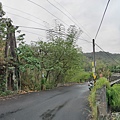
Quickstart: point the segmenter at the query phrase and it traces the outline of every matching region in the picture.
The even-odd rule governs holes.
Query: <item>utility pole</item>
[[[95,39],[93,39],[93,58],[92,69],[94,81],[95,84],[96,81],[96,67],[95,54]]]

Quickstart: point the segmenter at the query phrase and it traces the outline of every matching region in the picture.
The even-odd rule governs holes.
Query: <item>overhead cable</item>
[[[92,38],[88,33],[84,27],[77,21],[67,9],[64,8],[66,7],[63,7],[60,3],[55,0],[54,0],[57,4],[61,6],[72,18],[79,24],[80,24],[80,27],[85,30],[82,31],[91,39]],[[55,5],[55,7],[56,7],[56,6]],[[62,10],[62,12],[63,12],[63,11]],[[79,26],[79,25],[78,24],[78,26]]]
[[[47,0],[48,2],[49,3],[58,10],[62,13],[70,20],[76,25],[78,26],[78,24],[76,24],[74,20],[73,20],[66,14],[60,9],[53,4],[48,0]]]
[[[12,10],[18,11],[25,14],[35,18],[43,22],[45,22],[49,24],[49,23],[44,20],[40,19],[40,18],[35,16],[31,14],[18,9],[4,5],[2,6],[6,7],[10,9],[14,9]]]
[[[24,13],[37,19],[41,21],[45,21],[33,15],[21,10],[14,8],[4,5],[3,6],[17,11],[18,11],[22,13]]]
[[[43,9],[47,12],[53,16],[58,19],[66,25],[69,26],[69,25],[59,18],[50,12],[45,8],[38,4],[30,0],[26,0],[37,6]]]
[[[110,58],[115,62],[118,64],[119,64],[118,61],[117,61],[106,52],[97,44],[95,43],[97,47],[98,47]]]
[[[106,7],[103,14],[102,18],[100,22],[100,24],[98,28],[97,32],[95,36],[95,40],[96,39],[100,30],[104,17],[108,7],[110,0],[108,0]]]
[[[52,32],[63,35],[68,35],[68,34],[57,32],[52,29],[47,30],[49,29],[47,29],[34,27],[22,26],[16,25],[14,26],[24,28],[33,29],[42,30],[50,32]]]
[[[42,26],[45,27],[45,26],[37,22],[25,17],[15,14],[8,12],[7,13],[21,18],[22,18],[32,22]]]
[[[47,37],[46,36],[39,34],[32,32],[24,30],[22,30],[20,31],[26,32],[32,34],[43,37]]]

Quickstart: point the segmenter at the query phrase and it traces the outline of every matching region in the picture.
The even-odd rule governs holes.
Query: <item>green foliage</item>
[[[17,50],[17,51],[19,58],[20,63],[19,64],[20,70],[23,72],[25,72],[26,69],[29,68],[32,70],[35,68],[40,69],[41,68],[40,63],[40,61],[34,56],[34,52],[31,48],[30,46],[26,45],[21,45]]]
[[[120,84],[117,84],[111,87],[110,86],[109,82],[104,78],[100,78],[96,83],[96,85],[94,89],[99,89],[100,88],[104,85],[108,86],[107,87],[107,96],[109,101],[108,101],[110,106],[114,109],[117,108],[115,109],[120,109]]]
[[[0,91],[0,96],[6,96],[14,94],[14,92],[9,90],[8,90],[4,92]]]
[[[86,72],[82,70],[78,69],[80,70],[78,70],[74,71],[76,70],[72,71],[74,70],[69,71],[68,75],[66,76],[66,80],[67,78],[66,83],[67,81],[68,80],[70,82],[84,82],[90,80],[88,79],[92,79],[91,74],[90,72]]]
[[[1,78],[5,78],[1,75],[0,76],[0,91],[4,91],[5,89],[6,80]]]
[[[111,72],[118,73],[120,73],[120,66],[118,65],[114,66],[116,65],[113,66],[110,68]]]
[[[111,106],[113,111],[120,111],[120,84],[117,84],[111,87],[110,88],[110,84],[109,81],[105,78],[101,78],[97,80],[96,83],[89,96],[89,101],[92,111],[93,118],[96,120],[97,118],[97,113],[96,98],[96,93],[97,89],[99,89],[103,87],[105,85],[107,88],[107,94],[106,92],[107,96],[108,102],[110,106]]]
[[[3,8],[1,1],[0,3],[0,15],[1,17],[5,15],[5,11],[4,13]]]
[[[35,53],[32,47],[32,46],[27,45],[23,42],[22,41],[17,49],[17,53],[19,58],[19,64],[18,62],[20,72],[22,87],[22,89],[26,91],[33,90],[40,90],[40,84],[41,86],[39,79],[40,79],[39,76],[40,73],[39,72],[41,68],[41,65],[39,60],[35,55]]]
[[[107,52],[108,55],[105,54],[107,53],[100,51],[98,52],[96,52],[96,60],[98,60],[102,62],[102,64],[103,64],[109,67],[112,66],[116,65],[114,66],[118,65],[118,64],[108,57],[110,56],[117,60],[119,63],[120,59],[120,54],[114,54]],[[90,59],[92,60],[92,53],[85,53],[85,57],[86,56]],[[96,64],[97,64],[97,63],[96,62]]]
[[[30,45],[25,44],[24,38],[25,34],[22,34],[17,37],[18,49],[17,47],[16,51],[18,58],[18,63],[16,63],[20,72],[20,78],[21,88],[27,91],[32,90],[38,90],[40,89],[42,85],[47,87],[45,88],[52,88],[58,84],[59,83],[74,81],[75,82],[82,82],[86,80],[90,77],[89,73],[85,72],[87,70],[89,72],[90,68],[88,64],[86,65],[87,60],[86,59],[83,55],[81,49],[76,46],[75,43],[82,31],[72,24],[67,30],[68,36],[64,37],[56,32],[57,33],[50,33],[48,42],[41,41],[35,42],[34,42]],[[3,18],[4,19],[0,19],[0,28],[2,31],[2,35],[0,36],[0,40],[6,37],[7,33],[11,33],[15,31],[19,33],[21,32],[18,28],[10,27],[12,21],[10,20],[12,19],[7,20]],[[63,24],[59,24],[59,33],[61,32],[62,33],[63,28]],[[0,9],[2,12],[2,5],[0,5]],[[44,78],[44,82],[42,81]],[[1,44],[0,49],[2,46]],[[3,12],[2,15],[4,15]]]
[[[33,83],[36,81],[42,84],[42,76],[44,75],[45,82],[44,85],[48,82],[46,81],[52,81],[52,84],[56,84],[62,82],[68,82],[74,79],[76,79],[73,81],[78,81],[78,79],[83,81],[89,78],[89,75],[85,72],[84,72],[80,69],[84,69],[83,63],[84,59],[82,52],[72,44],[75,42],[73,42],[74,40],[73,38],[65,40],[60,38],[57,38],[52,41],[48,42],[44,42],[42,41],[36,42],[30,45],[20,44],[19,48],[17,50],[18,55],[19,59],[19,67],[22,73],[21,74],[22,77],[24,77],[24,81],[22,80],[23,85],[24,83],[28,86],[25,81],[25,80],[31,82],[29,81],[34,81]],[[74,72],[77,72],[77,74],[79,70],[79,73],[79,74],[77,78],[74,78],[76,73]],[[34,71],[36,71],[37,76],[38,80],[36,80]],[[39,69],[38,70],[38,71],[35,70]],[[23,74],[27,73],[26,74],[26,75]],[[47,86],[49,86],[48,83]]]
[[[52,82],[47,81],[45,84],[46,89],[49,89],[47,90],[52,89],[55,87],[55,84]]]
[[[103,77],[104,78],[99,78],[96,82],[96,84],[94,88],[97,89],[102,88],[104,85],[108,88],[110,88],[110,84],[108,80],[107,79]]]
[[[114,111],[118,111],[119,110],[120,112],[120,84],[116,84],[114,85],[110,88],[107,90],[107,95],[109,100],[109,104],[112,108]]]
[[[89,79],[93,79],[91,77],[91,73],[90,72],[86,72],[84,71],[79,74],[80,80],[80,82],[85,82],[89,80]]]
[[[112,54],[108,52],[107,54],[109,55],[107,56],[105,52],[99,51],[101,52],[96,52],[96,71],[98,78],[100,73],[101,74],[105,77],[108,78],[111,76],[111,72],[116,72],[116,73],[120,72],[120,69],[118,64],[111,59],[109,57],[110,56],[117,60],[118,63],[120,63],[119,60],[120,62],[120,54]],[[93,57],[91,56],[93,56],[92,53],[86,53],[84,54],[89,60],[90,61],[92,62]]]

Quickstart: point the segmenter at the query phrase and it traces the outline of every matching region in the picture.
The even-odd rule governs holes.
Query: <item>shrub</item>
[[[105,84],[107,88],[110,88],[110,84],[108,80],[106,78],[102,77],[103,78],[99,78],[96,82],[95,89],[97,89],[102,88]]]
[[[4,92],[0,92],[0,96],[4,96],[11,95],[15,92],[8,90]]]
[[[55,87],[55,83],[53,82],[49,82],[48,80],[45,84],[46,89],[53,89]]]
[[[113,111],[120,111],[120,84],[116,84],[114,85],[109,89],[107,90],[108,102],[108,103],[111,107]]]
[[[74,76],[68,81],[71,82],[84,82],[89,80],[90,78],[91,80],[91,73],[90,72],[80,71],[78,72],[76,72]]]

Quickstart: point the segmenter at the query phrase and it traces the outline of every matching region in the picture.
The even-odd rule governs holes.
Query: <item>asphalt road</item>
[[[88,117],[90,113],[88,101],[89,90],[88,89],[87,83],[85,84],[78,85],[74,85],[67,87],[60,87],[53,90],[40,92],[32,93],[21,95],[15,96],[10,99],[4,100],[0,100],[0,120],[89,120],[89,117]]]

